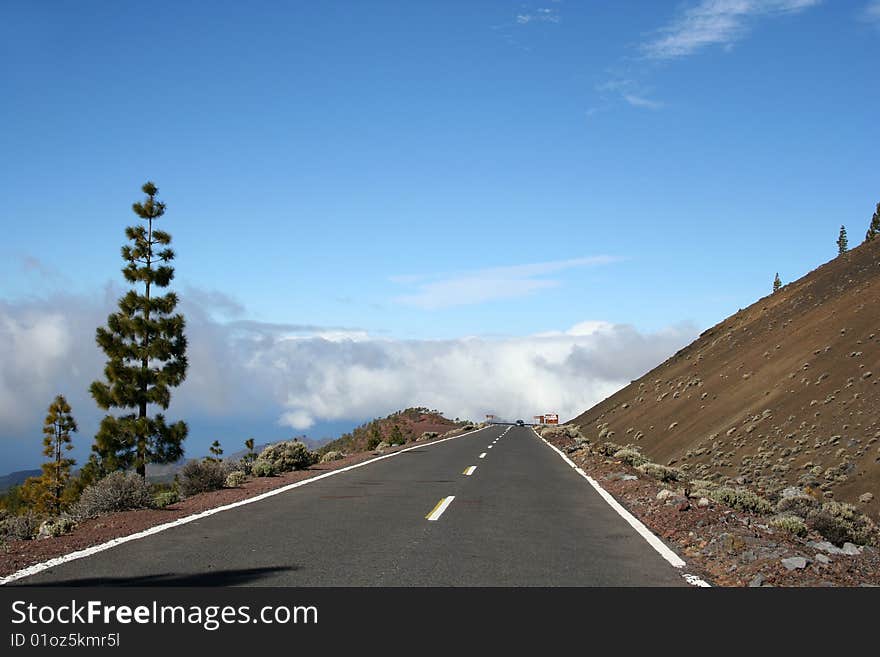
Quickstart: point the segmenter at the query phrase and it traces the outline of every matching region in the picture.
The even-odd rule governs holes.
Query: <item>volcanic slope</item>
[[[650,459],[685,469],[692,478],[731,480],[774,498],[787,485],[807,486],[837,500],[856,504],[874,520],[880,517],[880,240],[873,240],[843,254],[704,332],[698,339],[659,366],[572,421],[592,440],[637,445]]]

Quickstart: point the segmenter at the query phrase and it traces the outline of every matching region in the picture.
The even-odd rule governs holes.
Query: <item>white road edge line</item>
[[[611,507],[622,517],[667,561],[675,568],[680,569],[686,565],[685,561],[667,546],[640,521],[627,510],[593,479],[579,467],[564,453],[546,440],[535,431],[535,435],[552,449],[569,465],[580,475],[587,480],[590,484]],[[695,575],[683,573],[683,577],[689,584],[699,587],[711,587],[711,585]]]
[[[108,541],[100,544],[51,559],[25,568],[5,577],[0,578],[0,586],[41,572],[68,562],[93,555],[122,544],[142,538],[213,515],[217,513],[260,501],[325,478],[333,476],[417,449],[428,447],[476,433],[488,427],[483,428],[425,444],[421,444],[332,471],[278,488],[256,496],[218,507],[149,528],[140,532]]]
[[[436,508],[425,518],[430,521],[437,521],[440,517],[449,506],[455,498],[455,496],[448,496],[443,498]]]

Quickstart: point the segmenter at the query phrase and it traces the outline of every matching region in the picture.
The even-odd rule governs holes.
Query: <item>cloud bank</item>
[[[182,294],[181,310],[186,315],[190,365],[187,379],[174,395],[167,416],[190,420],[192,434],[197,431],[196,418],[262,418],[301,432],[321,422],[350,420],[354,423],[417,404],[439,409],[453,417],[482,418],[487,412],[511,419],[556,411],[563,419],[575,416],[645,372],[696,337],[697,327],[683,324],[655,334],[643,334],[629,326],[591,320],[565,330],[522,337],[409,341],[376,337],[365,331],[217,319],[211,311],[221,301],[234,310],[237,302],[218,298],[216,293]],[[121,291],[109,286],[100,299],[60,295],[39,300],[0,303],[0,461],[14,462],[23,449],[33,455],[47,406],[56,393],[66,394],[82,429],[75,442],[89,445],[101,414],[88,394],[89,382],[100,376],[105,359],[94,343],[95,327],[104,323]],[[207,298],[213,302],[210,308],[200,304]],[[187,443],[192,454],[197,446]]]

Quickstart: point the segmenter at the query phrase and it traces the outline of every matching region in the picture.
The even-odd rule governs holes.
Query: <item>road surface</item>
[[[249,504],[223,512],[51,568],[17,581],[16,585],[341,586],[686,586],[680,572],[671,566],[602,499],[595,490],[527,427],[492,426],[474,433],[434,445],[428,445]]]

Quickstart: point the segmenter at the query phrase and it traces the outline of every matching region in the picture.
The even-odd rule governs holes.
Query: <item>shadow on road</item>
[[[264,577],[278,573],[298,570],[298,566],[285,566],[283,567],[267,567],[186,574],[174,574],[168,573],[135,577],[103,577],[68,579],[42,583],[33,583],[11,584],[11,586],[38,587],[53,586],[94,587],[98,586],[119,587],[171,586],[178,587],[240,586],[263,579]]]

